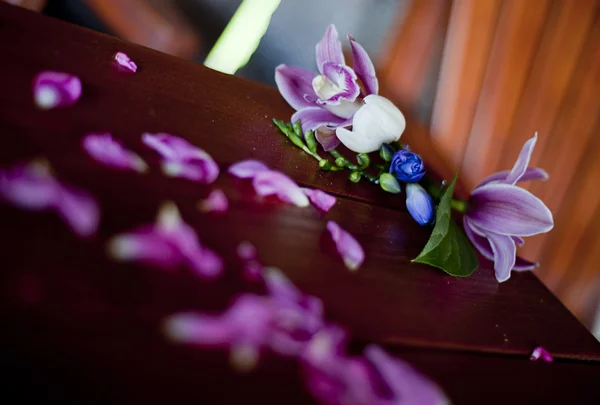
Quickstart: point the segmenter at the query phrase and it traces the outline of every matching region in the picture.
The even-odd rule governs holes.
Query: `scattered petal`
[[[275,195],[281,200],[295,205],[301,207],[305,207],[309,205],[309,200],[300,187],[291,179],[283,173],[273,170],[272,170],[258,172],[253,179],[253,186],[257,194],[264,197],[266,196]]]
[[[0,196],[5,200],[21,208],[33,211],[55,210],[68,225],[73,232],[82,237],[92,236],[98,229],[100,218],[100,209],[95,199],[88,193],[80,189],[60,182],[54,178],[47,163],[39,162],[33,162],[27,165],[15,166],[5,171],[0,171]]]
[[[256,248],[251,242],[247,241],[242,241],[238,246],[236,250],[236,252],[238,256],[241,260],[247,261],[251,260],[256,259],[257,255],[257,250]]]
[[[540,359],[545,362],[553,362],[553,359],[551,355],[547,350],[540,346],[537,346],[533,351],[530,357],[530,360],[535,361],[539,360]]]
[[[199,208],[201,211],[206,213],[211,212],[222,213],[227,211],[229,206],[228,200],[224,192],[220,189],[216,189],[211,192],[207,198],[199,203]]]
[[[80,79],[73,75],[67,73],[50,71],[42,71],[33,79],[33,86],[34,100],[37,106],[42,109],[50,109],[67,106],[71,105],[78,101],[82,93],[82,85]]]
[[[209,184],[215,181],[219,174],[219,168],[217,164],[207,152],[193,145],[184,139],[170,134],[162,133],[155,134],[145,133],[142,137],[142,142],[147,146],[153,149],[162,156],[163,160],[162,168],[164,173],[169,176],[176,177],[180,177],[201,183]]]
[[[342,257],[346,266],[349,270],[354,271],[358,269],[364,261],[365,255],[363,248],[353,236],[343,229],[334,221],[327,221],[327,228],[330,233],[338,251]]]
[[[202,278],[216,278],[222,273],[224,266],[222,259],[210,249],[202,245],[194,229],[182,220],[176,206],[171,203],[165,203],[161,208],[155,224],[141,226],[130,232],[113,237],[110,241],[108,247],[109,254],[114,260],[129,262],[140,262],[166,269],[174,269],[184,264]]]
[[[135,153],[127,149],[118,141],[114,139],[109,132],[104,134],[87,134],[82,141],[82,145],[85,151],[94,159],[100,163],[110,167],[127,170],[133,170],[142,173],[148,170],[147,164]]]
[[[245,160],[236,163],[230,166],[228,170],[229,173],[239,178],[254,178],[259,172],[268,171],[269,169],[265,164],[259,161],[255,160]]]
[[[114,57],[116,63],[119,68],[125,71],[132,72],[130,73],[134,73],[137,71],[137,67],[136,63],[132,61],[128,55],[122,52],[117,52]]]
[[[322,211],[327,212],[334,206],[337,201],[335,197],[317,189],[302,188],[302,190],[308,197],[312,204]]]

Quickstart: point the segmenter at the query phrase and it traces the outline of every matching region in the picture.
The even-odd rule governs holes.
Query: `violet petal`
[[[257,255],[257,250],[255,246],[251,242],[247,241],[243,241],[237,246],[236,251],[238,257],[242,260],[247,261],[251,260],[256,259]]]
[[[540,346],[537,346],[533,351],[530,357],[530,360],[535,361],[539,359],[541,359],[545,362],[553,362],[553,359],[551,355],[547,350]]]
[[[135,153],[125,148],[122,143],[114,139],[110,133],[102,134],[88,134],[83,138],[82,143],[83,149],[94,159],[100,163],[110,167],[127,170],[131,170],[140,172],[146,172],[148,168],[147,164]]]
[[[325,192],[318,189],[314,189],[302,188],[302,190],[308,197],[312,204],[322,211],[327,212],[336,204],[337,198]]]
[[[337,31],[335,25],[331,24],[327,29],[322,39],[316,46],[316,56],[317,66],[321,75],[323,72],[323,65],[328,62],[345,65],[345,61],[342,49],[341,43],[339,40]]]
[[[137,71],[137,67],[136,63],[132,61],[128,55],[122,52],[117,52],[114,57],[114,59],[116,63],[119,67],[120,69],[134,73]]]
[[[82,85],[80,79],[73,75],[67,73],[50,71],[42,71],[33,79],[33,86],[34,100],[37,106],[42,109],[50,109],[67,106],[71,105],[78,101],[82,93]]]
[[[356,81],[357,77],[354,71],[347,66],[334,64],[328,62],[323,65],[323,74],[338,90],[336,93],[324,100],[320,99],[316,102],[320,105],[340,105],[343,99],[353,103],[360,94],[360,88]],[[352,117],[353,113],[349,112],[346,118]],[[352,110],[354,113],[357,108],[353,108]],[[323,79],[322,78],[316,82],[318,83]],[[315,86],[315,82],[313,82],[313,87]]]
[[[62,185],[58,197],[56,208],[59,214],[69,226],[73,232],[80,236],[87,237],[94,235],[98,228],[100,220],[100,210],[96,199],[88,193],[80,189],[69,186]]]
[[[531,262],[526,260],[519,257],[516,257],[515,264],[512,269],[512,271],[529,271],[534,269],[538,267],[540,265],[536,262]]]
[[[486,232],[491,232],[504,235],[529,236],[549,231],[553,226],[552,214],[541,200],[526,190],[510,185],[496,183],[483,186],[474,190],[471,195],[467,214],[474,225]]]
[[[184,139],[170,134],[162,133],[154,134],[146,133],[142,135],[142,142],[147,146],[153,149],[162,156],[163,160],[162,167],[164,173],[173,177],[180,177],[201,183],[209,184],[215,181],[219,174],[219,168],[217,164],[207,152],[193,145]]]
[[[488,237],[494,256],[494,269],[498,282],[504,282],[510,278],[510,270],[514,267],[516,259],[516,247],[514,241],[510,236],[504,235],[489,234]]]
[[[308,107],[300,110],[293,114],[291,118],[292,122],[301,121],[303,131],[305,132],[309,130],[315,130],[320,127],[325,126],[336,128],[347,122],[347,119],[339,117],[321,107]],[[350,123],[345,125],[351,125]]]
[[[312,86],[312,79],[316,76],[314,73],[299,67],[292,67],[284,65],[279,65],[275,70],[275,81],[280,93],[292,108],[299,110],[306,107],[314,106],[317,98]]]
[[[258,172],[253,180],[253,186],[257,194],[264,197],[265,196],[275,195],[281,200],[295,205],[301,207],[305,207],[309,205],[309,200],[302,190],[294,181],[284,174],[280,172],[272,170]]]
[[[230,166],[228,170],[229,173],[239,178],[252,178],[260,172],[270,170],[265,164],[257,160],[248,159],[248,160],[240,161]]]
[[[183,261],[182,256],[173,244],[166,238],[162,235],[156,232],[153,226],[143,226],[129,233],[118,235],[112,238],[108,246],[108,250],[109,256],[118,261],[125,262],[137,262],[149,264],[156,267],[164,269],[176,269]]]
[[[375,367],[393,394],[396,401],[391,403],[400,403],[403,405],[439,405],[448,404],[449,402],[445,395],[434,383],[414,369],[407,363],[391,357],[382,349],[376,345],[368,345],[365,350],[364,355]]]
[[[549,177],[547,172],[540,168],[528,168],[520,178],[519,178],[518,182],[523,182],[533,180],[539,180],[546,181]],[[493,174],[487,177],[481,182],[477,185],[476,189],[492,182],[497,182],[504,183],[510,171],[502,171]]]
[[[352,271],[358,270],[365,258],[365,254],[363,249],[356,239],[351,234],[344,230],[334,221],[327,221],[327,229],[330,233],[335,244],[338,252],[342,257],[347,268]]]
[[[510,172],[504,181],[507,184],[513,185],[520,180],[523,175],[526,171],[537,140],[537,133],[535,133],[533,137],[526,141],[518,157],[518,158]]]
[[[463,219],[464,229],[465,233],[471,242],[474,246],[480,253],[483,256],[489,260],[494,261],[494,256],[493,251],[487,238],[477,233],[475,228],[471,225],[467,216],[464,216]]]
[[[353,36],[348,35],[351,44],[353,57],[353,68],[356,74],[365,87],[366,95],[373,94],[378,94],[378,81],[376,75],[374,66],[370,58],[362,46],[356,42]]]
[[[340,142],[337,137],[335,129],[330,128],[325,126],[320,126],[315,132],[315,137],[316,139],[326,152],[336,148],[339,146]]]
[[[228,210],[229,204],[227,197],[223,191],[219,189],[215,189],[210,193],[206,199],[202,200],[199,204],[199,208],[202,212],[209,213],[207,212],[223,213]]]

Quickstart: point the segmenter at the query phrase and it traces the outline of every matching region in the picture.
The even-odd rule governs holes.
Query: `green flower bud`
[[[317,151],[317,142],[314,133],[314,131],[310,130],[305,133],[304,134],[304,138],[308,147],[311,152],[316,153]]]
[[[326,159],[323,159],[319,161],[319,168],[321,168],[323,170],[330,170],[332,167],[331,163]]]
[[[344,167],[346,165],[347,161],[344,157],[340,156],[341,157],[336,158],[335,162],[336,166],[340,167]]]
[[[357,183],[360,181],[361,177],[361,173],[357,171],[354,171],[350,173],[349,177],[350,181],[355,182],[353,183]]]
[[[391,161],[393,157],[395,152],[393,148],[389,145],[387,144],[383,144],[380,150],[380,155],[383,160],[387,162]]]
[[[401,188],[399,182],[394,176],[389,173],[383,173],[379,178],[380,185],[383,190],[390,193],[396,194],[401,192]]]
[[[361,168],[365,168],[369,166],[370,164],[370,159],[368,154],[364,153],[358,153],[356,157],[357,162]]]
[[[294,123],[293,124],[293,129],[294,131],[297,136],[302,137],[303,132],[300,120],[298,120]]]
[[[294,133],[292,132],[291,132],[287,134],[288,137],[292,142],[293,143],[300,148],[306,147],[305,146],[303,140]]]

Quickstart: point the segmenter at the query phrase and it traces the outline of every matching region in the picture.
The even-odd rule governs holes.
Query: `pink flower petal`
[[[537,346],[533,351],[530,357],[530,360],[535,361],[539,360],[540,359],[545,362],[553,362],[553,358],[547,350],[540,346]]]
[[[47,163],[33,162],[27,165],[16,166],[6,171],[0,171],[0,196],[14,205],[29,210],[34,211],[55,210],[68,225],[73,232],[80,236],[85,237],[93,235],[97,230],[100,218],[100,211],[96,200],[89,194],[80,189],[61,183],[53,177]]]
[[[245,160],[236,163],[230,166],[228,170],[229,173],[239,178],[254,178],[258,172],[268,171],[269,169],[265,164],[259,161],[255,160]]]
[[[327,212],[335,205],[336,201],[335,197],[317,189],[302,188],[302,191],[307,195],[310,200],[312,204],[322,211]]]
[[[164,133],[153,134],[145,133],[142,137],[142,142],[147,146],[153,149],[162,156],[163,160],[162,168],[164,173],[173,177],[180,177],[201,183],[209,184],[215,181],[219,174],[219,168],[217,164],[207,152],[191,144],[184,139],[176,136]]]
[[[253,185],[257,194],[264,197],[266,196],[275,195],[281,200],[295,205],[301,207],[305,207],[309,205],[309,200],[302,190],[294,181],[284,174],[280,172],[272,170],[262,171],[256,174],[253,180]]]
[[[222,273],[224,266],[222,259],[213,251],[202,245],[196,233],[192,227],[183,222],[175,205],[171,203],[166,203],[161,207],[156,224],[142,226],[130,232],[113,237],[109,243],[109,253],[115,260],[146,263],[160,268],[173,269],[183,264],[201,277],[210,279],[218,277]]]
[[[131,60],[128,55],[122,52],[117,52],[114,57],[114,59],[118,67],[123,70],[126,71],[134,73],[137,71],[137,67],[136,63]]]
[[[37,106],[42,109],[50,109],[67,106],[71,105],[78,101],[82,93],[82,85],[80,79],[73,75],[67,73],[50,71],[42,71],[33,79],[33,88],[34,100]]]
[[[327,221],[327,228],[330,233],[338,251],[342,257],[347,268],[353,271],[357,270],[363,262],[365,257],[365,254],[363,249],[356,239],[350,234],[344,230],[334,221]]]
[[[239,258],[245,261],[254,260],[257,256],[257,250],[255,246],[251,243],[248,241],[242,241],[238,246],[236,250],[236,252]]]
[[[199,204],[199,209],[203,212],[210,212],[223,213],[227,211],[229,206],[228,200],[224,192],[219,189],[214,189],[209,195],[206,199],[202,200]]]
[[[88,134],[83,138],[82,143],[83,148],[93,159],[107,166],[125,170],[132,170],[142,173],[148,170],[147,164],[135,153],[127,149],[118,141],[114,139],[110,133],[102,134]]]

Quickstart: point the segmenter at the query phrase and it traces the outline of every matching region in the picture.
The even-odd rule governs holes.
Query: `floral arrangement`
[[[484,257],[494,261],[498,281],[508,280],[511,270],[531,270],[535,265],[515,257],[516,245],[523,243],[522,237],[552,229],[552,215],[539,199],[515,185],[520,181],[547,178],[544,170],[527,168],[537,137],[528,140],[512,170],[489,176],[474,189],[467,202],[452,198],[456,177],[447,185],[438,185],[427,179],[423,159],[398,143],[406,124],[403,115],[390,101],[378,95],[378,84],[373,65],[363,48],[349,35],[355,67],[346,66],[335,27],[331,25],[316,48],[319,74],[283,65],[276,69],[276,81],[283,96],[296,111],[290,124],[273,120],[292,143],[317,160],[319,168],[330,171],[350,171],[350,181],[357,182],[365,179],[391,193],[399,194],[405,189],[407,210],[420,225],[434,227],[429,241],[415,261],[435,266],[455,276],[467,276],[477,268],[476,248]],[[240,242],[236,250],[244,277],[251,283],[262,283],[264,294],[242,292],[231,298],[230,306],[219,314],[194,309],[171,315],[157,325],[169,343],[228,349],[233,368],[245,372],[255,367],[263,350],[297,360],[306,389],[322,404],[445,404],[449,401],[438,386],[409,365],[389,355],[379,345],[368,344],[361,355],[349,354],[347,346],[350,336],[343,326],[325,319],[322,300],[299,291],[281,270],[262,265],[256,248],[248,241]],[[227,269],[221,255],[204,244],[194,228],[185,222],[174,202],[164,202],[158,209],[157,219],[109,237],[105,252],[112,260],[161,269],[189,271],[204,283],[220,278]],[[147,161],[110,133],[88,133],[81,136],[81,150],[92,162],[112,170],[129,171],[141,176],[159,169],[165,176],[182,178],[194,184],[212,185],[222,173],[219,166],[207,152],[179,136],[166,133],[141,133],[140,144],[156,153],[157,162]],[[47,162],[37,160],[0,170],[0,200],[28,211],[54,211],[79,238],[94,238],[101,221],[101,206],[95,197],[80,187],[64,183]],[[327,212],[336,205],[336,198],[322,191],[300,187],[290,177],[258,160],[245,160],[229,166],[227,174],[251,183],[259,200],[268,197],[303,208]],[[64,72],[41,71],[33,80],[33,101],[42,111],[73,106],[82,96],[82,83],[77,76]],[[358,271],[366,257],[359,242],[338,223],[328,220],[324,227],[349,271]],[[199,215],[226,215],[230,203],[224,191],[215,187],[197,205]],[[120,51],[113,58],[114,67],[124,74],[137,74],[137,63]],[[531,360],[553,361],[551,355],[540,346],[532,354]],[[464,232],[451,219],[452,208],[463,214]],[[342,144],[356,154],[354,162],[336,149]]]
[[[493,261],[497,281],[502,282],[509,279],[511,271],[531,270],[538,265],[516,257],[516,247],[524,243],[523,237],[547,232],[553,228],[553,215],[542,201],[516,183],[529,180],[545,180],[549,177],[543,169],[527,167],[537,139],[537,134],[526,142],[512,169],[491,175],[476,186],[467,201],[453,199],[453,192],[457,176],[448,184],[437,184],[425,176],[426,172],[422,159],[407,146],[403,147],[398,143],[406,125],[405,117],[389,100],[378,95],[378,82],[373,64],[365,50],[348,34],[353,58],[353,67],[347,66],[335,25],[330,25],[316,48],[316,59],[318,74],[298,67],[278,66],[275,73],[276,84],[283,97],[295,111],[289,123],[274,119],[276,126],[292,143],[317,160],[319,169],[331,171],[350,170],[349,181],[358,182],[365,179],[390,193],[400,194],[404,185],[406,209],[421,226],[433,226],[431,237],[421,252],[413,261],[437,267],[451,275],[462,277],[472,274],[478,268],[478,259],[474,248],[485,258]],[[464,234],[452,219],[452,209],[463,215]],[[355,162],[337,150],[340,144],[355,155]],[[379,164],[369,155],[378,151]],[[330,158],[320,155],[319,146]]]

